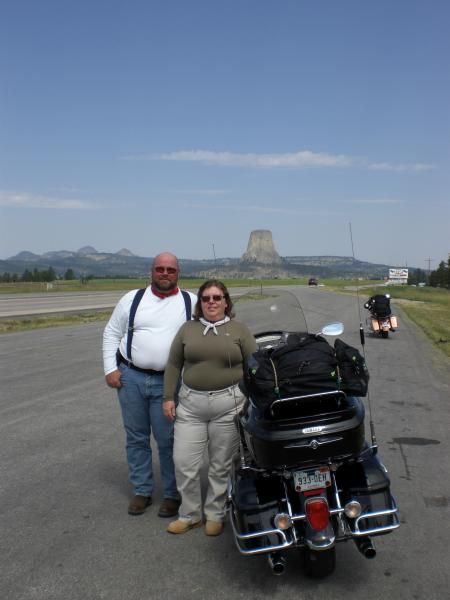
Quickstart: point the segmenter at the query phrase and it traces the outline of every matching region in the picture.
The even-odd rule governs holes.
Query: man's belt
[[[130,361],[129,361],[123,357],[119,351],[117,351],[117,364],[123,363],[133,370],[144,373],[150,375],[164,375],[164,369],[163,371],[159,371],[151,369],[144,369],[136,366]]]

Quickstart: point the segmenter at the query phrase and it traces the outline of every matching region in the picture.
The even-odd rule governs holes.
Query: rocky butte
[[[240,262],[243,265],[257,264],[270,265],[282,265],[284,262],[275,249],[273,242],[271,230],[255,230],[251,232],[246,252],[242,255]]]

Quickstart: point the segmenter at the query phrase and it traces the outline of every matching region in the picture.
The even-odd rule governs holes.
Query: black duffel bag
[[[338,389],[338,379],[337,362],[334,350],[323,337],[309,334],[303,335],[291,334],[287,339],[286,343],[275,348],[259,350],[253,354],[247,362],[244,371],[244,379],[246,390],[256,404],[265,407],[271,404],[275,399],[334,391]]]
[[[369,373],[364,358],[357,349],[347,344],[340,339],[336,339],[334,345],[338,365],[340,389],[348,395],[357,396],[366,396],[368,387]]]

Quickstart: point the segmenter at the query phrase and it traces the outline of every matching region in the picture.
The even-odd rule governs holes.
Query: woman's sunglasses
[[[205,303],[210,301],[219,302],[224,298],[224,296],[217,294],[213,294],[215,295],[205,295],[201,296],[201,301]]]

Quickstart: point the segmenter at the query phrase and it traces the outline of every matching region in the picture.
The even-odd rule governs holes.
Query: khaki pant
[[[207,448],[209,456],[207,493],[204,505],[204,514],[207,520],[223,522],[225,515],[225,506],[227,483],[232,457],[239,444],[239,439],[234,417],[243,405],[245,398],[237,386],[214,392],[202,392],[191,389],[182,384],[179,394],[179,403],[176,414],[174,446],[174,460],[178,490],[183,498],[179,511],[180,518],[196,522],[202,519],[200,475],[205,449]]]

